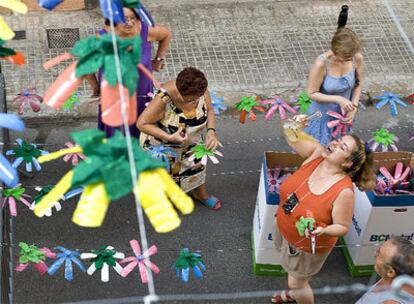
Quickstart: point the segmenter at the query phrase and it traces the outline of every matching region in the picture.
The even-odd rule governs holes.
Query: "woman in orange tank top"
[[[375,186],[375,177],[373,169],[373,155],[366,146],[364,142],[353,133],[331,142],[326,148],[314,141],[306,140],[288,141],[289,145],[305,160],[301,167],[292,175],[284,181],[280,188],[280,205],[277,211],[275,241],[277,247],[281,252],[281,264],[288,273],[288,283],[290,290],[273,294],[272,303],[291,303],[310,304],[314,303],[314,297],[309,282],[310,278],[319,272],[327,257],[335,245],[337,238],[346,234],[350,226],[354,210],[354,202],[353,181],[361,191],[371,189]],[[306,124],[306,116],[301,115],[296,118],[304,125]],[[315,219],[309,221],[309,217]]]

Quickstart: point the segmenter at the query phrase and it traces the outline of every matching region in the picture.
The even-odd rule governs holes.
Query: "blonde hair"
[[[350,58],[362,50],[362,43],[356,33],[350,29],[345,27],[342,27],[337,30],[332,39],[331,44],[331,48],[333,52],[336,56],[340,56],[344,58]]]
[[[370,150],[366,148],[366,144],[355,134],[349,134],[354,140],[356,144],[356,149],[353,151],[348,159],[352,162],[352,166],[343,170],[350,176],[352,180],[361,191],[365,191],[374,189],[376,184],[376,176],[374,170],[374,154]]]

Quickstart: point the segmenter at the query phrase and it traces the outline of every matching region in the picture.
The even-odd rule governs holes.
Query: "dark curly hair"
[[[178,74],[176,81],[176,86],[179,92],[183,96],[196,96],[200,97],[204,95],[208,86],[208,82],[203,72],[193,67],[187,67]]]

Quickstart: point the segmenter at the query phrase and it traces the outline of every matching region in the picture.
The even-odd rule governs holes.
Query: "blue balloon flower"
[[[218,115],[225,111],[227,108],[227,107],[224,103],[224,98],[222,97],[218,97],[216,96],[216,92],[211,92],[211,101],[214,111],[215,115]]]
[[[177,153],[173,150],[170,148],[166,148],[165,146],[161,145],[157,146],[151,146],[149,149],[149,151],[153,158],[161,161],[165,163],[166,163],[167,168],[168,172],[170,169],[169,156],[172,157],[177,157]]]
[[[2,154],[0,154],[0,181],[7,185],[8,187],[13,188],[19,183],[19,178],[16,170]],[[17,131],[24,131],[24,124],[22,120],[14,114],[0,113],[0,128],[6,128],[11,129]]]
[[[179,258],[177,260],[174,265],[177,277],[181,277],[182,281],[186,283],[189,281],[189,277],[190,269],[192,269],[196,278],[201,279],[203,276],[202,270],[206,270],[205,266],[202,259],[201,254],[192,252],[187,248],[183,248],[180,252]]]
[[[388,103],[389,103],[391,115],[393,116],[397,116],[398,115],[397,104],[403,107],[403,108],[407,108],[408,106],[405,102],[400,99],[401,95],[392,93],[393,92],[385,92],[380,96],[376,96],[375,99],[381,100],[375,105],[376,109],[380,109],[386,105]]]
[[[86,272],[86,270],[82,263],[79,259],[80,255],[80,252],[76,250],[69,250],[61,246],[57,246],[56,249],[60,251],[57,255],[57,260],[49,267],[48,272],[49,275],[54,275],[61,266],[65,263],[65,271],[64,275],[66,280],[71,281],[73,280],[73,262],[77,265],[82,272]]]
[[[14,155],[16,158],[12,165],[16,169],[23,162],[25,163],[27,172],[32,172],[32,164],[37,171],[41,171],[41,167],[37,159],[38,156],[49,154],[47,151],[38,149],[35,144],[30,144],[23,140],[19,138],[15,140],[18,144],[18,146],[13,148],[10,150],[6,151],[6,155]]]

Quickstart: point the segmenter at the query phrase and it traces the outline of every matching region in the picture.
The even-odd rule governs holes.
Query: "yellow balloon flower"
[[[181,188],[174,182],[165,169],[156,169],[143,172],[139,175],[137,186],[134,191],[138,196],[144,210],[156,232],[161,233],[169,232],[180,226],[181,221],[176,212],[173,205],[184,214],[192,213],[194,206],[192,199],[183,192]]]
[[[11,40],[15,35],[15,34],[10,28],[8,25],[0,15],[0,39],[5,40]]]
[[[142,207],[155,230],[160,233],[167,233],[180,226],[181,221],[174,206],[185,215],[191,213],[195,207],[192,200],[173,180],[162,166],[163,164],[151,158],[149,154],[140,149],[137,142],[133,139],[134,156],[138,179],[136,187],[132,189],[130,166],[127,155],[125,139],[118,132],[113,138],[105,139],[103,131],[93,130],[87,130],[73,134],[75,142],[83,146],[63,150],[39,157],[37,161],[41,163],[55,159],[69,153],[76,153],[83,152],[88,159],[79,163],[77,167],[67,173],[56,185],[36,206],[34,211],[36,215],[40,217],[44,215],[49,208],[71,188],[83,186],[84,190],[73,216],[73,222],[83,227],[98,227],[102,225],[111,200],[118,199],[129,193],[133,190],[138,197]]]
[[[0,6],[7,8],[17,13],[24,14],[26,14],[28,10],[27,5],[17,0],[0,0]]]

